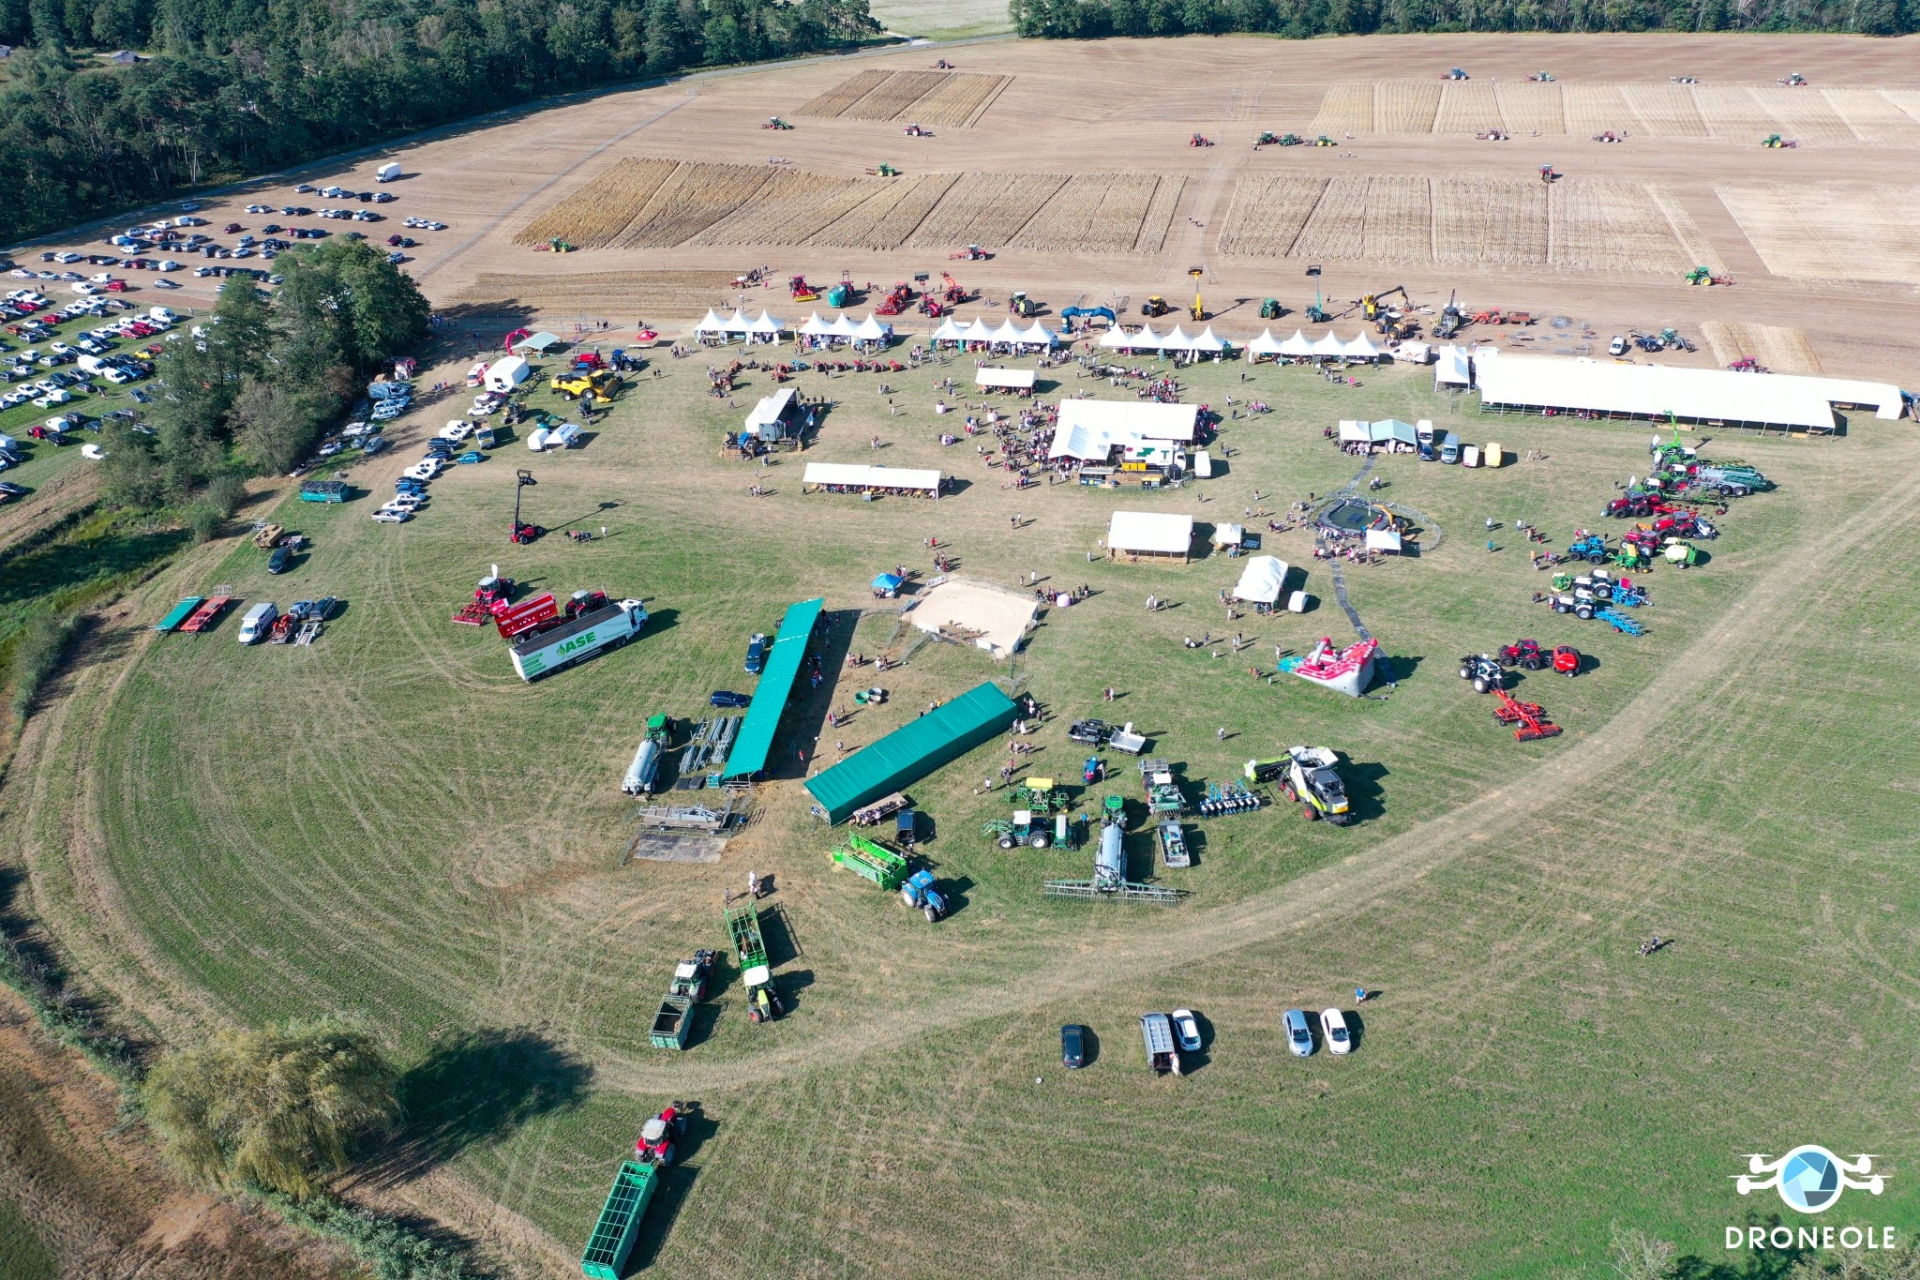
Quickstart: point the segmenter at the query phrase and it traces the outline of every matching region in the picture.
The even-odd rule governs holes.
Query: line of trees
[[[1895,36],[1920,30],[1920,0],[1011,0],[1010,12],[1018,32],[1024,37],[1089,39],[1116,36],[1144,37],[1243,32],[1302,38],[1326,34],[1465,32],[1813,31]]]
[[[168,343],[156,363],[155,394],[138,425],[118,422],[108,426],[101,495],[110,505],[133,508],[184,507],[195,494],[216,495],[229,489],[237,472],[281,474],[308,455],[320,433],[348,407],[367,377],[426,337],[432,311],[416,284],[369,244],[340,238],[291,250],[275,261],[284,279],[271,298],[249,279],[234,277],[225,281],[212,316],[189,335]]]
[[[502,4],[493,0],[107,0],[0,0],[0,42],[19,46],[0,94],[0,153],[8,157],[9,198],[0,204],[0,240],[24,237],[207,183],[249,174],[546,96],[697,66],[755,61],[838,47],[879,33],[864,0],[561,0],[553,4]],[[110,66],[82,49],[143,51],[151,56],[132,66]]]

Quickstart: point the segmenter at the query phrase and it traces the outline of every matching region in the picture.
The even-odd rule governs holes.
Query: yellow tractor
[[[571,401],[591,392],[600,401],[611,400],[620,388],[620,381],[611,371],[601,370],[579,370],[551,378],[550,386],[565,399]]]

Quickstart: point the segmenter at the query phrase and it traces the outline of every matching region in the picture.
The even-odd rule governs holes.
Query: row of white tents
[[[757,319],[749,319],[743,310],[737,308],[730,318],[722,319],[710,307],[701,323],[695,326],[696,337],[743,335],[762,340],[777,340],[779,335],[790,327],[763,310]]]
[[[823,321],[816,312],[800,325],[796,333],[803,337],[825,338],[831,340],[862,342],[885,342],[892,337],[892,327],[879,321],[871,314],[857,325],[843,313],[830,322]]]
[[[1147,350],[1204,353],[1222,353],[1228,349],[1228,343],[1214,335],[1210,325],[1203,333],[1190,337],[1178,323],[1167,335],[1156,335],[1148,323],[1136,332],[1129,332],[1117,326],[1110,328],[1097,343],[1101,348],[1132,351]]]
[[[962,325],[949,316],[932,335],[930,340],[937,345],[943,343],[968,344],[980,343],[1018,348],[1030,347],[1049,348],[1058,344],[1060,338],[1037,320],[1022,330],[1009,317],[996,328],[987,326],[984,320],[976,319],[969,325]]]
[[[1256,359],[1263,356],[1352,360],[1375,360],[1385,353],[1371,342],[1364,332],[1350,342],[1342,342],[1330,329],[1322,338],[1310,340],[1298,328],[1293,336],[1277,341],[1269,329],[1246,345],[1249,357]]]

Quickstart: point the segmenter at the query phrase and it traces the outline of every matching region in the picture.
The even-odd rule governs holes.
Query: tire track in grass
[[[1852,515],[1800,544],[1795,559],[1782,559],[1613,718],[1588,737],[1467,805],[1374,847],[1271,890],[1144,938],[1113,939],[1092,955],[1072,954],[1048,970],[888,1015],[753,1060],[680,1068],[629,1061],[607,1063],[601,1078],[609,1088],[631,1090],[722,1089],[848,1062],[930,1033],[1051,1004],[1075,992],[1184,966],[1357,913],[1407,883],[1459,861],[1480,844],[1496,848],[1499,834],[1536,823],[1591,786],[1592,778],[1614,776],[1634,759],[1674,710],[1741,664],[1775,649],[1778,629],[1767,622],[1784,608],[1808,596],[1838,559],[1920,512],[1920,477],[1910,477]]]

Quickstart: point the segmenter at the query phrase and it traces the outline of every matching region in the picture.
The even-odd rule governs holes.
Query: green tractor
[[[1280,318],[1282,313],[1281,305],[1277,299],[1268,298],[1263,300],[1260,311],[1260,318],[1264,320],[1271,320]]]
[[[993,838],[1000,849],[1011,850],[1020,845],[1040,850],[1056,847],[1071,847],[1068,818],[1063,812],[1051,818],[1027,809],[1016,809],[1010,819],[992,819],[983,826],[985,834]]]
[[[1665,545],[1662,554],[1669,563],[1678,567],[1696,567],[1700,562],[1700,552],[1693,544],[1679,539],[1669,539]]]
[[[1266,146],[1279,144],[1279,137],[1270,131],[1262,131],[1257,135],[1254,144],[1255,149]]]
[[[1298,135],[1290,132],[1282,135],[1278,140],[1278,146],[1295,146],[1304,145],[1306,140]]]

